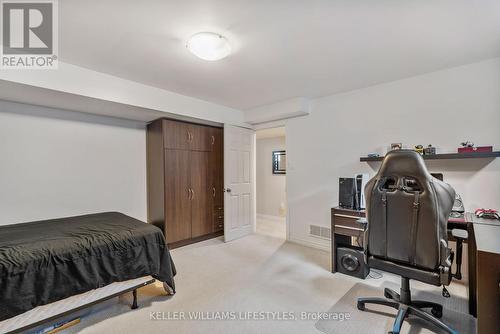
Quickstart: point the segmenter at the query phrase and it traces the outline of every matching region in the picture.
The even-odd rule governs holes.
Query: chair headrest
[[[420,154],[412,150],[394,150],[387,153],[378,172],[378,177],[391,176],[411,176],[420,179],[433,179],[432,175],[428,171],[423,159]]]

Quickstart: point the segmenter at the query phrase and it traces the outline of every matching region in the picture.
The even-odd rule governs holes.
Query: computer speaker
[[[367,265],[364,260],[363,249],[359,248],[351,247],[338,247],[336,255],[337,259],[337,271],[344,274],[364,279],[369,274],[369,269]]]

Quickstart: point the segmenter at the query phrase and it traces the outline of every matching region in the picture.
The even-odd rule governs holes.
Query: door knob
[[[230,193],[232,191],[231,188],[225,188],[225,190],[224,191],[228,193]]]

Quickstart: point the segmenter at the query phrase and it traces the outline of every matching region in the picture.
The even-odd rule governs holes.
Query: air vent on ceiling
[[[332,239],[331,238],[331,229],[329,228],[311,224],[310,226],[310,230],[309,234],[312,236],[328,240]]]

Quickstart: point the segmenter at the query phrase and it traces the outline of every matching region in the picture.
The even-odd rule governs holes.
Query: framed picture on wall
[[[286,174],[286,151],[282,150],[278,151],[273,151],[272,154],[272,170],[273,174]]]

